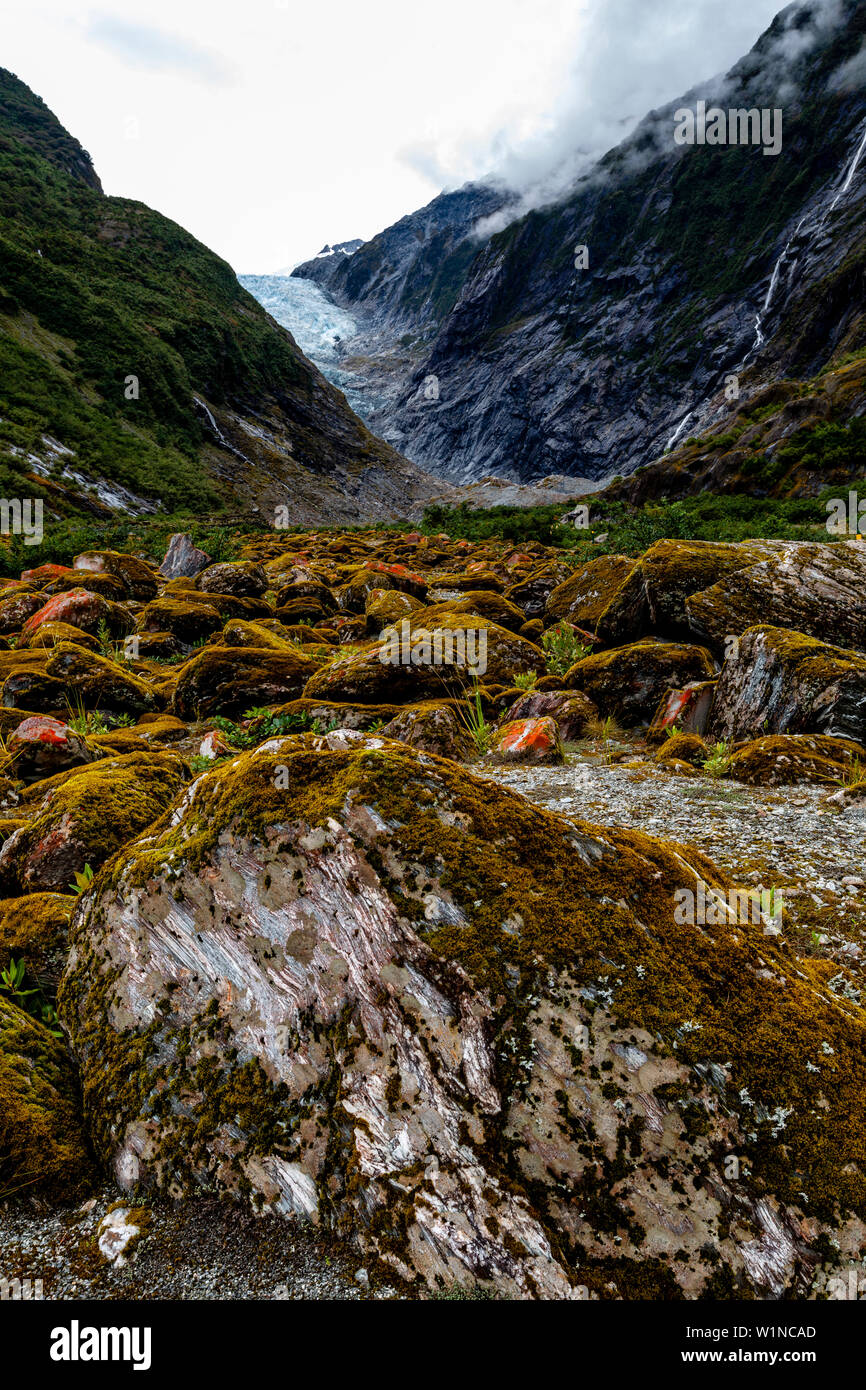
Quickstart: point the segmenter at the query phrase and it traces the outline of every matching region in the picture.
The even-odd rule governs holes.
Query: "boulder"
[[[649,639],[585,657],[569,669],[564,678],[566,686],[581,690],[592,700],[603,717],[613,716],[626,726],[631,727],[649,722],[667,688],[682,685],[692,680],[705,680],[714,675],[715,669],[711,655],[704,647]]]
[[[164,752],[148,752],[109,757],[44,781],[32,789],[22,808],[31,810],[34,817],[5,840],[0,851],[0,882],[11,892],[70,892],[77,873],[82,873],[88,865],[95,870],[122,846],[133,839],[161,815],[190,775],[179,756]]]
[[[8,968],[12,960],[24,961],[29,977],[38,983],[44,994],[53,995],[66,962],[69,920],[78,899],[72,894],[45,892],[0,900],[0,971]]]
[[[259,597],[265,593],[268,587],[268,579],[261,565],[248,560],[213,564],[199,573],[194,584],[201,592],[251,597]]]
[[[28,591],[16,593],[0,600],[0,634],[10,634],[19,632],[25,622],[43,608],[45,601],[43,595]]]
[[[120,582],[128,599],[147,601],[156,595],[158,587],[157,576],[150,564],[136,556],[111,550],[87,552],[77,555],[73,562],[74,570],[83,572],[89,575],[108,575]]]
[[[190,602],[174,596],[164,595],[148,604],[140,620],[141,632],[168,632],[179,642],[187,646],[200,641],[222,628],[225,620],[218,609],[206,603]]]
[[[710,587],[688,597],[685,605],[691,630],[717,651],[723,650],[727,640],[758,624],[787,627],[844,647],[866,648],[866,544],[854,540],[833,544],[793,542],[771,558],[730,573]]]
[[[200,776],[157,827],[124,851],[82,897],[57,1006],[78,1061],[92,1140],[123,1190],[214,1191],[351,1234],[367,1256],[430,1288],[481,1284],[510,1298],[575,1298],[580,1284],[599,1297],[795,1298],[809,1287],[817,1261],[855,1259],[866,1214],[866,1099],[861,1082],[866,1030],[862,1010],[827,987],[823,963],[796,956],[751,916],[728,908],[735,887],[695,850],[559,818],[465,769],[382,739],[338,752],[306,737],[277,739]],[[712,925],[688,919],[683,894],[713,906]],[[725,1163],[731,1153],[740,1159],[737,1179]]]
[[[22,636],[18,644],[18,650],[25,650],[43,648],[52,648],[61,642],[71,642],[89,651],[98,651],[100,647],[98,638],[67,622],[45,622],[33,632]]]
[[[862,766],[866,772],[866,748],[848,739],[823,736],[782,734],[766,736],[751,741],[734,751],[730,758],[728,777],[744,783],[770,786],[803,782],[830,785],[841,782],[852,768]]]
[[[195,547],[189,535],[184,533],[175,533],[170,538],[167,550],[159,569],[159,573],[168,579],[185,578],[192,578],[212,562],[210,557],[202,550]]]
[[[47,680],[61,686],[64,701],[75,706],[83,705],[85,709],[141,715],[156,710],[160,702],[156,693],[146,682],[129,670],[127,664],[106,659],[70,643],[64,642],[53,648],[45,668]],[[6,702],[8,681],[3,688],[3,697]]]
[[[425,608],[420,600],[398,590],[373,589],[367,596],[365,608],[366,631],[370,636],[377,635],[384,629],[400,622],[404,618]]]
[[[227,623],[221,631],[211,636],[208,644],[232,647],[251,647],[264,648],[276,651],[284,651],[293,649],[293,645],[282,623],[265,624],[258,622],[247,622],[237,618]]]
[[[682,688],[668,690],[662,697],[647,731],[647,741],[654,742],[664,739],[675,726],[682,732],[703,735],[706,730],[716,687],[716,681],[696,681],[688,683]]]
[[[690,768],[700,768],[710,756],[710,749],[705,740],[696,733],[678,732],[666,739],[655,755],[655,762],[664,766],[675,764],[686,764]]]
[[[599,617],[596,629],[599,638],[609,645],[619,645],[650,633],[685,638],[694,636],[686,601],[693,595],[713,585],[731,573],[773,556],[784,542],[750,541],[736,544],[686,540],[661,540],[652,545],[638,561]]]
[[[489,684],[511,684],[515,674],[544,668],[544,654],[532,644],[481,617],[447,611],[447,606],[436,610],[432,623],[430,608],[386,630],[377,646],[358,654],[331,662],[316,673],[303,693],[309,698],[365,703],[408,702],[460,693],[472,680],[473,670]]]
[[[95,1177],[78,1104],[74,1070],[63,1043],[53,1036],[47,1027],[0,995],[0,1199],[17,1194],[66,1203],[80,1196]]]
[[[566,742],[574,742],[584,737],[587,721],[599,715],[596,706],[581,690],[542,690],[534,689],[522,695],[511,704],[504,716],[504,721],[509,722],[548,717],[556,722],[560,736]]]
[[[505,591],[505,598],[521,609],[525,619],[544,619],[547,603],[552,592],[572,576],[572,567],[563,561],[553,565],[546,565],[532,570],[530,574],[511,585]]]
[[[476,756],[475,746],[464,723],[450,704],[435,704],[407,708],[385,725],[381,731],[382,737],[400,741],[417,750],[434,754],[458,762],[468,762]]]
[[[79,766],[95,761],[104,756],[100,749],[75,732],[64,722],[45,716],[33,716],[22,721],[7,737],[6,746],[9,762],[5,775],[26,783],[36,782],[72,767]]]
[[[572,575],[554,588],[549,595],[544,612],[544,624],[551,626],[563,620],[594,631],[603,612],[634,569],[636,562],[627,556],[603,555],[585,563],[575,570]]]
[[[204,718],[216,713],[236,715],[253,706],[279,704],[299,696],[317,669],[317,663],[294,646],[288,646],[284,652],[262,647],[230,647],[216,646],[204,648],[183,666],[173,695],[173,710],[182,720]]]
[[[557,722],[552,718],[545,716],[532,718],[520,718],[509,721],[499,726],[494,733],[490,753],[491,761],[503,763],[562,764],[565,760]]]
[[[725,662],[718,682],[708,727],[709,738],[723,740],[756,738],[765,733],[819,733],[866,742],[866,658],[858,653],[823,643],[818,639],[777,627],[759,625],[743,633],[736,651]]]
[[[86,589],[75,588],[58,594],[51,598],[27,619],[22,628],[22,637],[26,639],[33,635],[42,625],[62,622],[95,635],[103,626],[112,637],[122,637],[131,631],[134,625],[132,614],[123,606],[106,599]]]

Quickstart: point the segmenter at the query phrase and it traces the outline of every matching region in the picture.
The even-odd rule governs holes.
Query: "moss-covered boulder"
[[[560,690],[533,690],[522,695],[511,704],[503,717],[503,722],[507,722],[544,717],[552,718],[556,722],[560,736],[566,742],[577,741],[585,736],[587,722],[598,715],[597,706],[580,690]]]
[[[125,664],[107,659],[69,643],[62,643],[53,649],[46,663],[45,672],[49,681],[59,683],[63,692],[64,700],[74,708],[82,706],[87,709],[139,715],[156,710],[160,704],[159,696],[146,681],[132,672]]]
[[[12,960],[23,961],[29,976],[48,997],[54,993],[66,962],[69,920],[77,901],[74,895],[52,892],[39,892],[0,900],[0,971],[8,968]]]
[[[762,785],[774,785],[800,783],[838,784],[857,766],[866,771],[866,748],[849,739],[812,735],[782,735],[766,736],[751,741],[734,751],[730,758],[728,776],[741,782]]]
[[[288,645],[284,651],[268,647],[245,647],[223,646],[206,647],[185,664],[178,678],[173,697],[173,712],[182,719],[203,718],[215,713],[236,715],[253,706],[279,704],[299,696],[318,668],[318,662],[294,646]]]
[[[650,723],[646,736],[649,742],[660,742],[675,730],[685,733],[694,733],[702,736],[707,727],[716,687],[716,681],[693,681],[681,688],[668,690],[662,697]]]
[[[262,566],[252,561],[234,561],[213,564],[199,573],[195,580],[195,587],[203,592],[257,598],[264,594],[268,588],[268,579]]]
[[[572,566],[565,562],[554,563],[531,568],[531,572],[505,589],[505,598],[520,608],[526,619],[543,619],[548,601],[553,591],[570,578],[573,572]]]
[[[564,620],[593,631],[601,616],[630,575],[635,566],[635,561],[629,557],[616,555],[602,555],[582,565],[550,592],[544,611],[544,622],[548,627]]]
[[[428,752],[458,762],[468,762],[477,756],[477,749],[469,733],[466,721],[461,718],[454,706],[445,703],[439,704],[429,704],[405,709],[381,729],[382,736],[402,742],[419,751]]]
[[[141,617],[140,626],[142,632],[169,632],[181,643],[189,646],[206,638],[223,627],[224,620],[219,610],[206,603],[191,602],[174,596],[165,595],[149,603]]]
[[[88,865],[94,870],[157,819],[188,779],[188,768],[175,753],[150,751],[105,758],[80,769],[60,774],[36,785],[21,806],[32,818],[5,841],[0,852],[0,881],[9,893],[69,891],[77,873],[82,873]]]
[[[0,1200],[12,1195],[66,1202],[80,1196],[96,1177],[82,1124],[73,1068],[63,1044],[43,1025],[0,995]]]
[[[132,631],[135,619],[125,606],[115,603],[83,588],[74,588],[51,598],[26,620],[22,628],[22,636],[26,639],[36,632],[43,624],[62,622],[94,634],[103,628],[113,637],[121,637]]]
[[[661,540],[652,545],[638,561],[598,618],[596,629],[599,638],[609,645],[621,644],[650,633],[685,638],[693,636],[687,601],[690,597],[716,583],[724,577],[774,555],[782,542],[749,541],[737,544],[686,540]]]
[[[220,632],[213,635],[209,640],[209,645],[219,645],[227,647],[254,647],[277,651],[285,651],[293,648],[293,644],[282,623],[278,623],[266,625],[261,622],[246,622],[235,618],[226,624]]]
[[[800,958],[749,913],[734,911],[735,887],[702,856],[643,836],[563,820],[444,760],[382,740],[337,752],[308,737],[276,739],[200,777],[161,824],[109,865],[82,899],[57,1005],[80,1064],[87,1124],[99,1154],[123,1188],[220,1191],[345,1232],[400,1274],[428,1285],[485,1283],[510,1297],[570,1298],[584,1285],[603,1296],[784,1298],[807,1290],[817,1262],[855,1259],[866,1219],[866,1020],[862,1008],[828,988],[825,963]]]
[[[461,693],[476,674],[490,684],[512,685],[514,675],[544,668],[544,654],[531,643],[475,614],[452,611],[447,604],[433,609],[426,609],[385,630],[381,641],[362,652],[331,662],[316,673],[303,693],[307,698],[369,703],[412,702]]]
[[[746,631],[722,667],[710,715],[708,737],[723,740],[756,738],[765,733],[818,733],[866,742],[866,655],[823,643],[816,638],[778,627],[758,626]]]
[[[649,721],[668,688],[681,686],[692,680],[704,680],[714,675],[715,667],[711,655],[705,648],[689,644],[648,640],[588,656],[571,667],[564,678],[565,685],[583,691],[594,703],[602,716],[614,716],[626,726],[633,727]]]
[[[702,737],[695,733],[677,732],[666,739],[655,755],[655,762],[663,766],[686,764],[691,768],[701,768],[710,755],[710,748]]]
[[[866,547],[860,542],[850,541],[834,544],[792,542],[774,556],[732,572],[712,586],[688,597],[685,607],[692,631],[718,651],[723,650],[728,638],[759,624],[787,627],[841,646],[866,649]]]
[[[156,572],[146,561],[137,556],[110,550],[84,552],[76,556],[73,562],[74,570],[89,575],[110,575],[121,583],[128,598],[139,601],[147,601],[157,594],[158,582]]]
[[[382,630],[423,609],[421,600],[397,590],[373,589],[367,596],[365,607],[366,631],[371,636],[379,634]]]
[[[18,644],[18,650],[53,648],[61,642],[70,642],[89,651],[100,651],[100,642],[96,636],[66,622],[58,621],[43,624],[34,631],[22,635]]]

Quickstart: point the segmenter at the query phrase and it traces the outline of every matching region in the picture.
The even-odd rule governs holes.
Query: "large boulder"
[[[182,719],[203,718],[215,713],[234,715],[243,713],[250,707],[280,704],[301,695],[317,668],[317,662],[292,645],[281,651],[263,647],[212,646],[204,648],[184,665],[178,678],[173,697],[173,711]]]
[[[217,562],[199,573],[195,581],[196,587],[203,592],[252,597],[259,597],[265,593],[268,587],[268,579],[262,566],[252,561]]]
[[[186,766],[177,755],[165,752],[146,752],[104,758],[85,767],[61,774],[35,785],[21,808],[33,817],[5,840],[0,851],[0,881],[10,893],[68,891],[88,865],[95,870],[123,845],[130,841],[160,816],[188,778]]]
[[[435,610],[426,609],[385,630],[380,643],[360,653],[330,663],[317,672],[303,693],[309,698],[370,703],[391,702],[412,702],[459,692],[476,674],[488,684],[512,685],[515,674],[544,669],[544,654],[534,644],[472,613],[453,612],[445,605]]]
[[[0,1199],[13,1194],[65,1202],[78,1198],[95,1176],[79,1109],[74,1070],[64,1046],[47,1027],[0,995]]]
[[[549,626],[564,620],[581,627],[594,630],[601,616],[632,572],[636,562],[629,557],[616,555],[602,555],[582,565],[570,576],[552,590],[545,605],[544,621]]]
[[[203,640],[223,627],[224,619],[219,609],[206,603],[193,602],[171,595],[164,595],[148,604],[142,615],[140,625],[142,632],[169,632],[181,643],[188,646]]]
[[[120,663],[104,658],[70,643],[62,642],[52,649],[45,668],[47,681],[59,684],[69,705],[87,709],[140,715],[156,710],[160,703],[159,697],[144,680]],[[7,700],[6,685],[2,693],[7,704],[16,702]]]
[[[817,1261],[856,1259],[866,1215],[866,1021],[860,1007],[829,989],[824,963],[801,958],[767,931],[752,894],[742,896],[696,851],[556,817],[457,766],[380,739],[336,752],[307,737],[274,740],[199,777],[163,821],[109,864],[82,898],[57,1006],[79,1063],[89,1130],[99,1154],[123,1189],[221,1192],[253,1201],[257,1207],[338,1228],[401,1275],[433,1286],[482,1283],[512,1297],[571,1298],[581,1284],[603,1297],[797,1297],[809,1289]]]
[[[45,716],[32,716],[22,721],[6,738],[6,751],[9,761],[4,774],[24,783],[36,782],[72,767],[86,764],[97,760],[104,756],[101,750],[82,736],[76,733],[64,722]]]
[[[787,627],[842,646],[866,649],[866,543],[849,541],[836,544],[792,543],[773,557],[730,573],[710,587],[687,598],[685,606],[692,631],[718,651],[724,648],[727,639],[759,624]]]
[[[135,624],[132,614],[124,607],[83,588],[74,588],[53,596],[27,619],[22,628],[22,636],[26,638],[33,634],[43,624],[62,622],[94,634],[104,627],[112,637],[121,637],[130,632]]]
[[[52,993],[56,987],[66,962],[68,926],[77,899],[69,893],[37,892],[20,897],[0,899],[0,970],[6,970],[13,960],[24,962],[29,978],[38,982],[43,992]]]
[[[156,596],[158,585],[157,575],[147,562],[133,555],[110,550],[85,552],[76,556],[73,562],[75,572],[83,572],[89,575],[109,575],[120,582],[128,598],[139,601],[146,601]]]
[[[773,626],[759,626],[746,630],[721,670],[707,731],[709,737],[723,740],[755,738],[767,733],[819,733],[866,742],[866,656],[824,643],[813,637]]]
[[[603,717],[613,716],[625,725],[631,727],[650,721],[662,697],[670,687],[679,687],[693,680],[706,680],[714,675],[715,667],[710,653],[702,646],[649,639],[588,656],[571,667],[564,677],[564,684],[582,691],[590,698]]]
[[[505,598],[520,608],[526,619],[543,619],[547,603],[553,591],[571,576],[572,570],[568,563],[561,561],[554,564],[548,564],[534,569],[525,577],[517,581],[506,589]]]
[[[192,578],[211,563],[210,556],[204,551],[196,547],[187,533],[175,533],[170,538],[168,547],[159,569],[160,574],[169,579],[184,578]]]
[[[713,585],[728,575],[774,555],[783,542],[751,541],[736,544],[686,540],[661,540],[652,545],[639,560],[599,616],[596,629],[599,638],[609,645],[618,645],[650,633],[685,638],[693,636],[687,601],[692,595]]]
[[[839,784],[855,769],[866,768],[866,748],[851,740],[826,736],[781,734],[762,737],[748,742],[731,754],[727,776],[744,783],[763,785],[775,785],[800,783]]]

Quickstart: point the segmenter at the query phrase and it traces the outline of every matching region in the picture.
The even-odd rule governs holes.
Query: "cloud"
[[[186,38],[151,26],[132,23],[117,17],[106,15],[95,15],[88,20],[85,31],[87,38],[109,50],[130,66],[152,72],[176,72],[191,76],[212,85],[225,85],[233,79],[233,69],[221,56]]]
[[[486,237],[530,210],[560,201],[592,170],[603,154],[620,144],[641,124],[641,154],[634,150],[628,157],[645,161],[672,142],[673,125],[668,108],[687,92],[717,103],[738,85],[738,74],[759,72],[781,106],[794,95],[787,71],[827,27],[840,22],[841,0],[813,0],[808,6],[792,5],[777,16],[781,0],[730,0],[725,4],[685,4],[674,0],[591,0],[565,91],[529,138],[514,138],[504,127],[482,141],[468,142],[458,151],[416,145],[402,155],[415,168],[451,188],[469,178],[494,180],[519,193],[519,202],[478,224],[475,234]],[[751,60],[739,63],[775,18],[774,30]]]

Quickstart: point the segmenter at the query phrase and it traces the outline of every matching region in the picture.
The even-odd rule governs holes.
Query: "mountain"
[[[55,512],[231,511],[268,517],[288,503],[294,522],[345,522],[404,514],[441,487],[371,434],[297,346],[239,283],[231,267],[176,224],[137,201],[105,196],[89,156],[36,95],[12,73],[0,69],[0,484],[5,496],[42,496]]]
[[[418,463],[462,483],[490,473],[527,482],[555,473],[600,480],[633,473],[681,442],[709,431],[723,439],[722,454],[703,440],[675,453],[639,483],[643,494],[740,482],[767,490],[810,484],[830,456],[851,455],[850,441],[825,448],[821,431],[843,430],[866,406],[866,323],[863,316],[866,209],[866,8],[861,0],[834,0],[833,4],[795,3],[780,13],[748,55],[727,72],[646,117],[627,140],[603,157],[564,201],[529,212],[493,235],[479,238],[471,223],[483,214],[470,206],[440,253],[430,208],[403,220],[344,260],[308,263],[295,273],[315,277],[338,305],[363,318],[359,338],[347,345],[347,367],[357,344],[365,373],[390,372],[392,390],[386,412],[370,416],[376,429]],[[676,144],[676,112],[706,107],[782,110],[782,149],[765,155],[762,145]],[[777,452],[793,433],[800,442],[778,462]],[[580,246],[587,247],[588,267],[575,268]],[[740,459],[721,460],[745,437]]]

